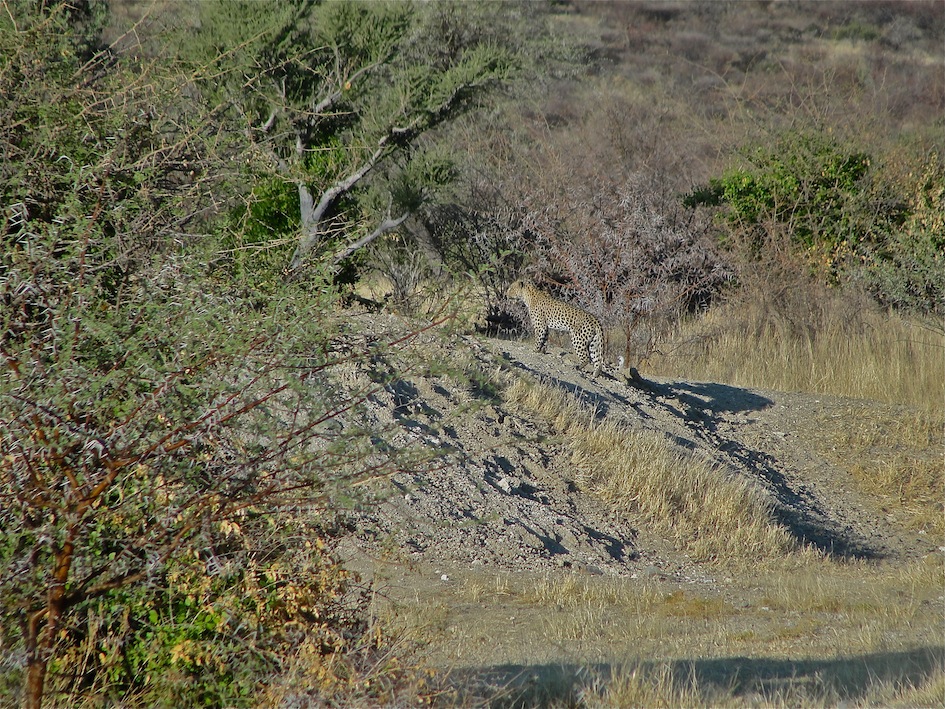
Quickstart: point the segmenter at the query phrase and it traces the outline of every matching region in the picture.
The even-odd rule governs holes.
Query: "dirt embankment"
[[[627,576],[650,575],[695,580],[707,573],[631,512],[617,510],[578,488],[569,446],[546,422],[505,408],[500,397],[445,377],[418,376],[397,381],[369,400],[368,415],[377,423],[399,426],[398,442],[405,446],[416,443],[446,451],[445,458],[424,473],[395,475],[388,500],[359,513],[355,521],[356,535],[341,548],[362,571],[377,563],[419,562],[451,568],[517,571],[567,569],[589,573]],[[592,380],[577,370],[566,350],[552,346],[548,354],[536,353],[530,341],[501,341],[463,335],[444,349],[463,347],[484,374],[501,370],[526,374],[569,393],[603,418],[662,433],[672,444],[715,462],[763,489],[774,503],[777,519],[800,540],[835,556],[902,561],[935,551],[936,541],[886,515],[854,485],[850,475],[820,454],[827,426],[849,426],[849,401],[829,397],[746,389],[723,384],[642,378],[631,382],[614,369]],[[432,334],[427,345],[444,348]]]

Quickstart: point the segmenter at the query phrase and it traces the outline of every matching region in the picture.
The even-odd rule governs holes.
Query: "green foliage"
[[[458,30],[465,14],[445,12],[437,4],[426,6],[403,2],[375,3],[300,3],[269,3],[277,11],[260,14],[260,3],[205,3],[200,5],[200,22],[185,30],[180,52],[192,62],[196,88],[218,108],[218,116],[234,131],[248,134],[255,153],[269,158],[268,170],[277,169],[281,180],[299,185],[311,193],[316,212],[301,215],[304,249],[321,258],[331,258],[342,244],[351,243],[367,223],[369,233],[391,208],[412,211],[436,195],[434,189],[452,177],[447,162],[436,166],[429,159],[433,130],[469,108],[474,98],[509,74],[510,53],[490,43],[484,35]],[[259,248],[269,243],[279,248],[287,223],[275,224],[270,217],[254,220],[274,230],[267,243],[248,221],[252,233],[238,237]],[[250,171],[245,177],[253,194],[246,209],[252,213],[256,201],[269,204],[274,196],[266,187],[262,192],[253,185],[259,174]],[[434,52],[422,51],[440,42],[436,31],[454,28],[455,42]],[[277,216],[284,201],[277,197],[268,212]],[[386,199],[376,199],[377,192],[386,192]]]
[[[732,169],[691,193],[686,200],[688,207],[698,204],[727,205],[726,219],[731,226],[753,228],[772,222],[789,226],[793,241],[804,248],[816,248],[834,252],[844,244],[854,245],[869,237],[877,225],[865,222],[866,200],[870,198],[867,177],[871,159],[866,153],[848,149],[826,135],[812,133],[785,135],[771,147],[757,147],[748,154],[749,167]],[[876,218],[887,221],[898,217],[894,206]]]
[[[389,206],[395,213],[414,212],[418,210],[434,196],[441,197],[448,194],[457,174],[455,158],[443,149],[432,148],[427,150],[418,150],[400,164],[391,165],[379,189],[374,189],[368,197],[373,203],[378,212]],[[385,206],[382,201],[385,197],[390,201]]]
[[[69,119],[81,107],[76,96],[68,94],[58,96],[56,101],[44,100],[44,80],[54,85],[68,81],[79,65],[79,48],[85,43],[68,31],[69,17],[66,7],[53,5],[48,15],[37,14],[33,22],[25,23],[21,14],[0,13],[0,80],[3,90],[2,106],[4,118],[2,129],[5,147],[9,150],[0,164],[0,201],[5,209],[5,218],[11,219],[7,205],[28,204],[31,212],[41,211],[50,217],[60,194],[70,189],[75,165],[87,164],[95,144],[75,121]],[[30,160],[46,160],[50,167],[33,177],[26,171]],[[20,3],[11,7],[27,15],[27,3]]]
[[[886,305],[935,317],[941,328],[941,319],[945,314],[945,167],[936,152],[928,156],[925,165],[912,176],[911,184],[904,185],[901,189],[906,196],[908,216],[900,228],[888,231],[862,251],[854,276],[870,290],[880,302]]]
[[[348,64],[348,68],[355,68],[383,61],[391,55],[410,30],[415,16],[416,8],[409,3],[399,2],[359,3],[342,2],[338,3],[325,3],[316,8],[311,18],[313,36],[317,43],[313,46],[323,46],[333,53],[337,52]]]
[[[751,166],[734,168],[690,193],[685,203],[721,207],[730,242],[746,234],[754,259],[772,253],[778,235],[784,232],[810,265],[830,283],[853,281],[866,287],[883,304],[924,314],[941,313],[945,294],[944,262],[945,228],[941,220],[945,179],[936,153],[912,171],[919,176],[897,181],[889,167],[822,134],[803,134],[784,137],[771,148],[756,147],[751,153]]]
[[[881,37],[881,32],[879,28],[874,25],[857,20],[854,20],[832,31],[832,35],[834,39],[841,40],[846,39],[864,41],[873,41]]]
[[[297,188],[292,184],[276,177],[260,177],[255,183],[245,202],[232,209],[224,229],[223,242],[230,255],[228,277],[238,283],[243,282],[261,294],[280,287],[281,272],[299,230],[299,200]]]
[[[172,34],[160,38],[173,48],[175,56],[191,66],[204,92],[218,90],[221,97],[236,96],[240,80],[246,80],[286,59],[286,49],[300,34],[291,28],[307,3],[294,1],[261,3],[250,0],[207,0],[196,5],[194,15],[182,14],[178,28],[179,34]]]
[[[366,630],[361,606],[365,599],[354,591],[354,579],[333,556],[323,530],[313,523],[296,520],[277,530],[273,522],[254,513],[205,531],[199,552],[184,553],[169,561],[147,584],[125,588],[77,608],[73,622],[65,628],[66,641],[51,667],[56,689],[66,694],[76,686],[115,700],[132,697],[145,706],[254,706],[258,700],[260,678],[283,671],[293,653],[308,645],[325,654],[342,654]],[[290,534],[306,541],[289,549],[278,543],[279,537]]]
[[[255,359],[265,369],[279,366],[298,335],[310,349],[330,332],[325,319],[304,315],[310,326],[281,317],[287,337],[273,338],[274,321],[251,319],[205,293],[159,281],[142,269],[135,275],[149,286],[124,293],[120,306],[110,303],[100,281],[82,276],[96,266],[95,254],[57,242],[53,253],[33,239],[29,253],[15,248],[7,253],[4,296],[33,291],[3,318],[6,375],[0,388],[4,458],[0,467],[0,538],[2,643],[11,653],[29,653],[27,618],[42,611],[55,568],[70,568],[50,666],[50,689],[71,694],[89,683],[102,692],[172,697],[187,705],[232,703],[258,685],[261,670],[272,671],[275,659],[254,663],[255,656],[286,651],[272,637],[288,619],[269,610],[280,603],[278,595],[261,593],[266,605],[230,609],[220,624],[229,599],[254,598],[243,579],[215,578],[206,554],[224,558],[236,553],[216,531],[233,527],[249,502],[271,510],[286,487],[293,490],[294,505],[340,481],[346,471],[334,461],[359,449],[355,436],[327,447],[280,453],[266,442],[294,438],[301,444],[308,434],[282,425],[279,411],[286,407],[309,422],[325,416],[336,396],[313,382],[280,392],[280,407],[272,407],[279,383],[247,390],[258,373],[245,365]],[[238,565],[261,576],[272,570],[283,554],[274,552]],[[180,571],[181,560],[201,550],[201,564]],[[187,601],[198,584],[205,585],[199,605]],[[176,277],[193,283],[195,274],[178,269]],[[307,638],[310,624],[293,612]],[[88,645],[87,631],[104,645]],[[255,352],[252,337],[269,351]],[[37,271],[51,280],[29,280]],[[177,688],[165,695],[168,681]],[[242,678],[228,674],[239,667]]]
[[[221,267],[236,245],[214,240],[224,216],[236,217],[245,246],[294,231],[299,202],[293,181],[259,179],[242,213],[226,200],[243,187],[232,167],[234,154],[247,156],[247,174],[265,174],[240,131],[219,130],[219,108],[198,92],[182,92],[178,66],[89,53],[64,5],[46,8],[23,2],[0,14],[0,111],[11,119],[0,124],[2,218],[0,233],[0,647],[9,660],[0,673],[0,688],[21,687],[13,696],[34,707],[51,693],[63,704],[244,705],[257,702],[262,689],[300,656],[327,659],[310,696],[331,697],[360,675],[356,665],[382,635],[368,633],[361,597],[330,551],[330,513],[307,512],[312,505],[328,511],[360,498],[352,482],[412,464],[401,447],[383,444],[387,432],[359,428],[353,413],[369,392],[341,390],[325,373],[358,351],[337,346],[336,293],[323,275],[301,284],[270,280],[264,298],[240,299],[240,286]]]
[[[239,208],[236,213],[240,220],[245,219],[245,224],[242,229],[243,242],[249,244],[259,244],[291,234],[298,228],[298,195],[295,186],[276,179],[263,179],[255,184],[248,204]]]

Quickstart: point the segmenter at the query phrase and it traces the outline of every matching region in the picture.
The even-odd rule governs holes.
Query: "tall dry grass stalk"
[[[688,670],[679,663],[656,663],[652,665],[632,665],[613,671],[608,677],[594,678],[579,693],[580,705],[597,709],[612,709],[628,707],[726,707],[737,709],[763,706],[775,709],[802,709],[829,706],[933,707],[940,706],[945,692],[945,672],[939,670],[915,681],[907,677],[878,678],[871,681],[865,692],[859,692],[849,685],[857,679],[857,674],[853,669],[846,684],[842,676],[831,677],[832,683],[807,676],[769,680],[750,677],[731,679],[732,686],[727,688],[700,677],[695,662]],[[753,685],[754,691],[738,685]]]
[[[670,339],[682,344],[650,359],[647,369],[656,374],[672,376],[684,372],[686,377],[782,391],[802,391],[914,406],[922,411],[940,413],[945,409],[945,332],[899,315],[864,309],[853,310],[838,297],[822,302],[810,318],[806,313],[792,313],[756,301],[725,304],[709,310],[703,317],[682,324]]]
[[[617,669],[610,677],[593,681],[580,693],[581,705],[602,709],[614,707],[686,707],[709,706],[723,699],[731,699],[716,690],[709,697],[694,675],[677,672],[671,663],[660,663],[653,667],[631,666]]]
[[[797,543],[786,529],[775,520],[771,504],[760,490],[733,476],[719,466],[676,449],[658,432],[632,430],[618,423],[595,420],[591,412],[559,390],[543,384],[518,379],[505,390],[505,398],[512,406],[520,406],[546,420],[561,434],[570,447],[578,484],[617,508],[641,514],[661,532],[672,538],[693,557],[699,560],[756,561],[761,558],[781,557],[798,549]]]

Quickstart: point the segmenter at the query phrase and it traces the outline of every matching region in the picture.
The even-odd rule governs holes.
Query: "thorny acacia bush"
[[[145,62],[125,62],[95,51],[78,30],[86,20],[62,5],[34,11],[18,6],[0,18],[0,81],[2,166],[0,240],[0,578],[0,691],[36,708],[46,699],[69,706],[106,701],[149,705],[248,704],[280,676],[305,666],[307,696],[317,702],[341,695],[387,693],[400,675],[384,635],[366,621],[365,596],[331,552],[335,509],[357,498],[358,482],[421,463],[396,445],[374,447],[387,433],[357,427],[357,406],[397,371],[382,371],[364,391],[346,391],[330,384],[332,367],[355,358],[384,362],[383,345],[368,352],[341,343],[331,314],[335,295],[321,280],[286,286],[269,301],[246,307],[226,289],[226,264],[212,238],[188,235],[214,207],[215,185],[208,176],[221,174],[228,159],[210,119],[214,109],[194,101],[181,111],[180,77]]]
[[[120,307],[104,305],[91,288],[74,288],[65,306],[34,298],[25,306],[45,313],[40,332],[3,342],[9,376],[2,388],[4,454],[0,481],[3,575],[3,645],[26,669],[26,697],[41,689],[36,674],[48,665],[48,691],[74,702],[83,693],[139,698],[147,704],[166,696],[184,702],[232,703],[251,699],[259,686],[287,669],[297,652],[337,656],[318,691],[331,692],[358,673],[347,666],[369,649],[364,600],[330,552],[331,511],[356,492],[352,484],[403,468],[407,456],[372,453],[384,431],[363,431],[346,415],[371,393],[333,390],[322,374],[348,356],[334,352],[300,321],[279,320],[294,333],[280,338],[271,322],[252,322],[184,288],[162,293],[152,286]],[[74,261],[57,258],[45,274],[67,281],[61,270],[89,255],[83,249]],[[300,346],[317,347],[315,356],[294,353]],[[248,329],[259,334],[249,342],[238,333]],[[14,252],[10,272],[22,268]],[[312,324],[331,328],[326,317]]]
[[[506,77],[511,68],[511,55],[491,29],[493,16],[476,11],[472,5],[441,3],[314,3],[269,3],[262,13],[257,2],[198,2],[199,20],[189,29],[195,42],[183,41],[180,54],[231,68],[222,79],[215,74],[204,74],[201,91],[216,97],[232,130],[247,132],[247,147],[260,157],[256,166],[264,190],[254,189],[249,201],[253,208],[234,217],[256,221],[263,227],[233,245],[251,252],[284,250],[293,239],[297,244],[288,266],[296,275],[308,257],[341,265],[366,245],[393,230],[453,179],[450,153],[436,149],[436,130],[461,114]],[[243,266],[252,269],[256,259],[248,259]],[[352,270],[339,276],[354,278]],[[188,51],[194,43],[200,51]]]
[[[625,336],[624,361],[626,367],[653,353],[657,333],[685,313],[704,308],[734,275],[730,265],[716,246],[710,222],[704,213],[683,206],[678,198],[656,180],[637,175],[613,192],[600,193],[589,199],[574,193],[562,204],[530,210],[526,224],[539,235],[537,254],[529,268],[538,282],[551,284],[553,289],[601,319],[603,325],[620,329]]]

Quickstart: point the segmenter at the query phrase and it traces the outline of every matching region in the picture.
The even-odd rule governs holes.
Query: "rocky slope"
[[[398,379],[368,401],[368,415],[375,424],[398,426],[397,444],[441,448],[447,455],[422,473],[394,475],[386,501],[359,512],[353,522],[355,534],[342,545],[342,553],[362,571],[378,561],[421,562],[455,568],[526,571],[568,569],[590,573],[633,576],[642,574],[695,579],[705,572],[634,515],[613,508],[578,488],[568,446],[545,422],[505,407],[498,391],[485,391],[449,376],[418,375]],[[911,558],[934,551],[937,542],[918,530],[908,530],[892,515],[878,514],[876,500],[866,499],[845,471],[820,454],[827,427],[849,425],[850,401],[823,396],[744,389],[723,384],[639,378],[631,381],[613,369],[592,380],[577,370],[566,350],[551,346],[547,355],[535,352],[530,340],[506,341],[467,335],[446,341],[426,332],[414,344],[440,350],[435,356],[467,358],[466,368],[476,368],[487,378],[494,372],[523,373],[567,392],[605,419],[618,419],[627,426],[658,430],[675,445],[717,462],[765,489],[775,504],[778,518],[796,537],[833,555],[862,558]],[[373,316],[372,325],[381,333],[399,325],[393,316]],[[868,404],[890,418],[896,415],[888,406]]]

